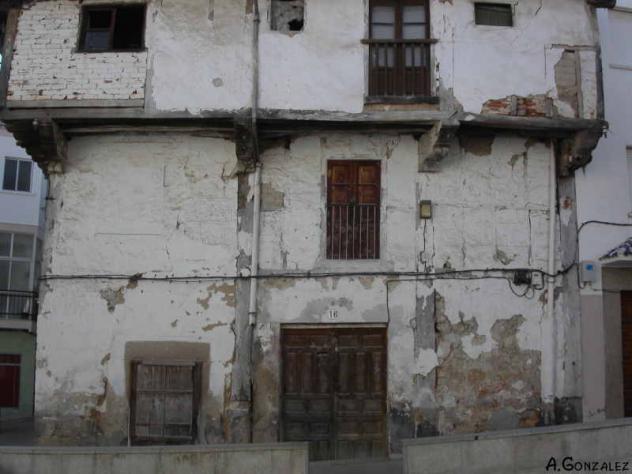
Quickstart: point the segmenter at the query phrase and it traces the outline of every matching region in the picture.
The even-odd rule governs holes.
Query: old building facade
[[[17,3],[7,11],[4,122],[49,173],[50,183],[37,347],[36,410],[41,443],[227,442],[310,440],[314,459],[377,456],[399,451],[402,438],[581,421],[583,388],[576,255],[574,169],[586,163],[603,130],[599,49],[595,8],[609,2],[519,0],[512,3],[428,0],[233,0],[93,1],[54,0]]]

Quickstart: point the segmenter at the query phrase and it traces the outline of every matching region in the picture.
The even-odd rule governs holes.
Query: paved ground
[[[403,466],[401,458],[392,460],[375,460],[353,461],[333,461],[315,462],[310,464],[310,474],[403,474]]]
[[[356,461],[352,460],[344,461],[327,461],[311,463],[309,474],[403,474],[403,465],[401,459],[383,460],[377,460],[364,460]],[[28,446],[34,444],[34,433],[33,424],[30,420],[26,422],[22,421],[17,423],[13,422],[9,423],[5,422],[0,423],[0,446]]]

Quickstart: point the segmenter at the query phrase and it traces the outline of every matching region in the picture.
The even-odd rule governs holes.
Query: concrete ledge
[[[7,108],[12,109],[27,109],[50,108],[133,108],[144,107],[144,99],[78,99],[56,100],[26,100],[8,99],[6,103]]]
[[[0,447],[0,474],[27,474],[43,472],[54,474],[78,473],[85,474],[170,474],[176,472],[184,474],[239,474],[253,472],[260,474],[308,474],[308,443],[276,443],[274,444],[255,444],[188,446],[116,447]]]
[[[562,464],[564,460],[572,458],[573,462],[605,463],[628,462],[628,469],[632,471],[632,419],[621,419],[590,423],[494,432],[407,440],[403,440],[404,474],[438,474],[475,473],[496,474],[546,472],[547,465],[554,459],[555,467],[564,470]],[[550,469],[551,473],[558,469]]]

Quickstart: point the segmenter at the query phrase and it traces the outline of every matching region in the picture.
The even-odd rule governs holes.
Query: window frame
[[[373,7],[386,6],[391,6],[395,8],[395,27],[394,40],[404,40],[403,35],[403,6],[424,6],[426,23],[425,24],[425,29],[424,40],[430,40],[431,31],[430,30],[430,0],[369,0],[369,38],[373,41],[373,33],[372,29],[373,25]]]
[[[76,48],[74,52],[81,53],[91,54],[108,53],[137,53],[146,51],[146,35],[147,13],[147,2],[131,2],[129,3],[116,3],[100,4],[82,5],[80,8],[80,23]],[[141,45],[139,48],[123,49],[113,49],[114,35],[116,24],[116,16],[118,8],[133,7],[135,6],[143,7],[142,23],[141,28]],[[86,49],[85,44],[85,40],[88,29],[89,18],[87,13],[90,11],[104,11],[109,9],[112,13],[109,29],[109,48],[102,50]],[[101,31],[106,29],[97,29]]]
[[[514,12],[514,8],[512,4],[508,3],[501,2],[497,2],[476,1],[474,4],[474,25],[477,26],[499,28],[513,28],[515,25]],[[478,23],[478,8],[485,7],[504,7],[508,8],[510,15],[511,23],[508,25],[497,25],[486,23]]]
[[[371,263],[380,262],[382,258],[382,246],[383,238],[382,233],[383,197],[382,186],[383,160],[369,159],[330,159],[325,162],[326,173],[325,202],[325,211],[326,227],[324,237],[324,257],[327,262],[333,263],[340,262]],[[368,234],[365,243],[367,256],[363,257],[362,238],[362,213],[356,215],[354,210],[352,222],[351,243],[351,258],[348,254],[349,250],[348,230],[349,222],[349,214],[347,213],[346,231],[347,237],[340,240],[337,245],[337,254],[334,250],[336,244],[330,242],[330,234],[335,237],[335,213],[331,214],[331,206],[357,205],[361,204],[375,206],[375,212],[372,223],[367,224],[375,226],[372,235]],[[346,166],[354,168],[355,175],[352,182],[344,186],[353,186],[353,196],[348,203],[337,203],[332,200],[332,186],[342,186],[332,184],[332,175],[334,166]],[[359,184],[359,171],[362,166],[371,166],[377,170],[375,183]],[[360,197],[360,186],[372,186],[376,188],[377,198],[375,203],[362,203]],[[355,233],[356,217],[358,218],[360,228],[357,242]],[[373,241],[373,249],[372,256],[369,256],[369,248],[371,240]],[[342,243],[344,239],[345,243],[345,256],[342,255]],[[358,256],[354,256],[358,245]],[[330,226],[330,219],[334,222]]]
[[[34,162],[30,159],[21,157],[5,156],[4,159],[4,165],[2,177],[3,177],[3,185],[1,191],[5,192],[16,193],[29,194],[33,194],[34,165]],[[9,160],[17,162],[16,168],[15,185],[16,189],[4,189],[4,180],[6,173],[6,165]],[[30,171],[29,190],[27,191],[17,189],[19,183],[20,169],[20,162],[26,162],[30,164]]]
[[[8,288],[4,288],[0,287],[0,292],[4,291],[13,292],[28,292],[33,291],[35,254],[37,245],[37,240],[35,235],[22,232],[0,231],[0,234],[8,234],[11,236],[10,241],[10,249],[9,256],[0,255],[0,261],[5,261],[9,263],[7,282]],[[11,278],[14,263],[29,263],[29,275],[28,290],[20,290],[12,289]],[[32,247],[30,258],[26,257],[18,257],[14,256],[14,248],[15,236],[16,234],[30,236],[33,242],[34,247]]]
[[[365,104],[439,104],[439,98],[436,94],[433,87],[433,62],[432,45],[439,42],[431,37],[431,23],[430,0],[368,0],[368,13],[367,38],[362,42],[369,45],[367,69]],[[406,67],[406,51],[394,52],[394,67],[373,67],[373,49],[377,48],[376,54],[380,54],[380,43],[392,43],[395,48],[408,42],[418,42],[421,49],[422,59],[425,55],[426,65]],[[425,15],[424,32],[423,38],[418,40],[404,40],[403,35],[404,17],[402,8],[407,6],[423,6]],[[374,38],[373,25],[374,27],[373,14],[374,7],[394,7],[394,40],[382,40]],[[421,73],[425,74],[419,93],[407,94],[391,94],[387,91],[380,90],[380,82],[387,79],[380,79],[380,75],[388,72],[393,75],[391,87],[395,89],[406,89],[406,81],[410,71],[416,71],[413,76]],[[406,78],[400,76],[404,73]]]

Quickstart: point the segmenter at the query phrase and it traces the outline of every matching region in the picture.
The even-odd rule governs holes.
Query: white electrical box
[[[598,283],[598,264],[593,261],[583,261],[580,265],[580,280],[584,283]]]

